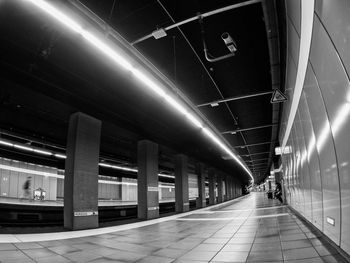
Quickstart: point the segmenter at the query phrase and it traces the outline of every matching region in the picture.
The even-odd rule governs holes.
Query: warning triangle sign
[[[288,100],[286,96],[278,89],[275,89],[273,93],[272,97],[270,101],[272,103],[278,103],[283,102]]]

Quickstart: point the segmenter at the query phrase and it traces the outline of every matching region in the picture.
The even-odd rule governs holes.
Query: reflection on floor
[[[128,262],[148,262],[152,263],[187,262],[199,263],[204,262],[341,262],[347,262],[321,237],[314,233],[285,206],[280,206],[276,200],[270,200],[262,193],[253,193],[235,202],[231,202],[228,206],[212,210],[199,211],[183,217],[174,218],[163,222],[136,228],[86,237],[49,241],[25,243],[0,243],[0,262]]]

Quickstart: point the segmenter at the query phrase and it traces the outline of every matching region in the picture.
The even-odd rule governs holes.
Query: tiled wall
[[[345,251],[350,254],[350,131],[350,17],[350,0],[316,0],[313,21],[313,27],[311,47],[307,70],[302,93],[293,125],[287,144],[292,147],[292,153],[282,156],[286,201]],[[296,78],[299,53],[299,47],[301,31],[301,2],[310,0],[286,0],[288,41],[287,58],[286,93],[290,99],[284,106],[280,136],[281,143],[284,135]]]

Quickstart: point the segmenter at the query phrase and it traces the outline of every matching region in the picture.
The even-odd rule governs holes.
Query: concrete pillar
[[[232,198],[235,199],[237,197],[236,192],[236,180],[233,179],[232,182]]]
[[[82,113],[78,112],[71,115],[69,123],[66,152],[64,189],[64,228],[72,230],[94,228],[98,228],[98,168],[100,145],[101,121]]]
[[[225,193],[226,191],[225,197],[225,201],[226,201],[230,200],[229,185],[229,176],[226,175],[225,178]]]
[[[216,169],[210,168],[208,172],[209,184],[209,204],[212,205],[216,204],[216,196],[215,192],[216,182],[216,175],[215,170]]]
[[[138,219],[151,219],[159,217],[159,199],[158,190],[159,192],[158,183],[158,146],[157,144],[147,140],[143,140],[138,142],[137,156],[138,170]]]
[[[217,187],[218,189],[217,188],[218,194],[218,203],[222,203],[223,201],[223,177],[221,174],[217,176]]]
[[[205,187],[205,182],[204,165],[201,163],[197,163],[196,166],[196,173],[198,176],[198,191],[199,195],[197,204],[197,208],[202,208],[206,207]]]
[[[175,211],[178,212],[185,212],[189,211],[189,191],[187,167],[188,160],[187,156],[186,156],[182,154],[179,154],[175,156]]]

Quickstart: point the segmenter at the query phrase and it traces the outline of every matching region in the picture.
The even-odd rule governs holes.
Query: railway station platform
[[[191,262],[195,263],[210,262],[348,262],[328,240],[323,235],[297,216],[288,206],[279,204],[276,199],[267,199],[265,193],[259,192],[253,192],[248,195],[217,205],[198,210],[157,219],[112,227],[68,232],[41,234],[0,235],[0,262],[147,262],[180,262]]]

